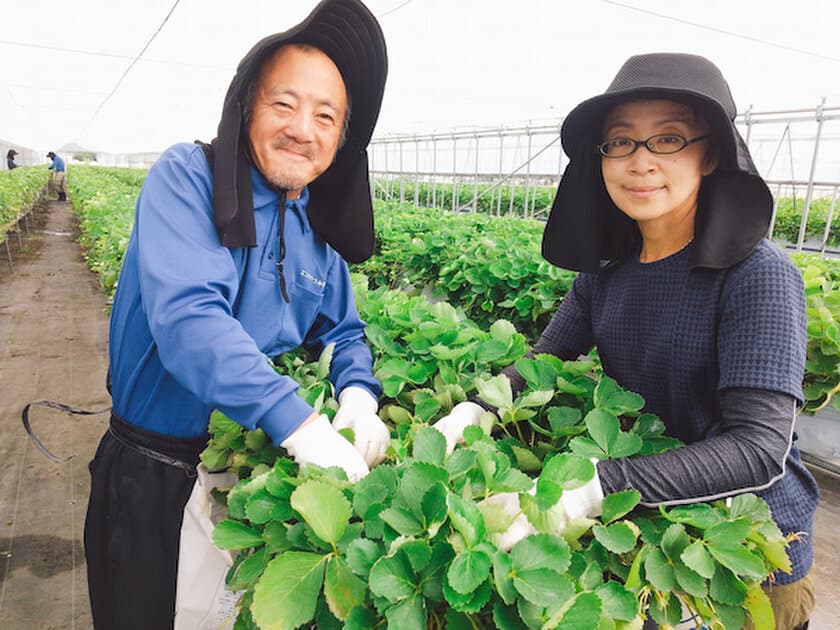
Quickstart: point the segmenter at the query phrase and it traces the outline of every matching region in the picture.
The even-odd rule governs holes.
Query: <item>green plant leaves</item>
[[[258,546],[263,544],[263,539],[261,533],[257,530],[246,525],[238,521],[226,519],[219,522],[213,530],[212,539],[215,545],[221,549],[236,550],[246,549]]]
[[[262,628],[273,630],[291,630],[314,618],[318,596],[323,582],[325,566],[327,557],[315,553],[288,551],[278,556],[269,562],[254,590],[254,598],[251,611],[255,621]]]
[[[580,487],[594,478],[595,468],[591,461],[578,455],[567,453],[561,453],[553,457],[545,463],[536,485],[536,498],[538,506],[543,510],[548,510],[556,504],[562,494],[562,490],[570,490]]]
[[[291,505],[304,519],[318,537],[325,542],[335,545],[342,536],[348,525],[352,512],[351,504],[338,489],[323,482],[312,480],[302,484],[291,494]]]
[[[324,584],[324,594],[331,613],[340,620],[345,620],[353,608],[364,604],[367,588],[367,584],[354,575],[347,563],[340,557],[332,557],[327,562]]]

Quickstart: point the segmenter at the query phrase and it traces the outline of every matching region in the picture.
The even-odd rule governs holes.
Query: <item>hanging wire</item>
[[[175,0],[171,8],[157,29],[152,35],[138,55],[133,59],[121,76],[111,91],[99,105],[91,118],[91,122],[95,119],[104,106],[116,92],[124,79],[137,62],[146,51],[161,31],[178,5],[181,0]]]

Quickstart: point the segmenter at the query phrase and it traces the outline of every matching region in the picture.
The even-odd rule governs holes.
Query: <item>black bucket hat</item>
[[[226,95],[217,137],[212,142],[214,150],[214,222],[221,241],[227,247],[254,247],[256,243],[251,182],[248,132],[244,118],[246,101],[253,82],[258,81],[263,64],[276,49],[287,44],[308,44],[324,52],[337,66],[350,96],[352,111],[344,145],[338,150],[333,164],[308,186],[310,195],[307,211],[313,229],[349,262],[360,262],[372,255],[374,244],[373,215],[368,176],[367,148],[379,114],[387,72],[387,52],[381,28],[372,13],[359,0],[323,0],[300,24],[284,32],[265,37],[253,47],[240,63]]]
[[[595,272],[604,265],[638,253],[641,236],[636,223],[617,208],[607,193],[600,171],[601,158],[595,146],[601,141],[601,128],[608,111],[617,104],[636,99],[663,98],[688,104],[700,112],[710,125],[720,165],[701,184],[695,221],[694,245],[690,253],[692,267],[726,268],[744,259],[767,234],[772,214],[772,195],[754,165],[746,144],[734,124],[737,111],[727,82],[714,64],[700,56],[677,53],[655,53],[631,57],[622,67],[604,94],[583,101],[568,114],[561,128],[562,146],[570,161],[561,179],[543,235],[542,252],[545,259],[557,266],[580,271]]]

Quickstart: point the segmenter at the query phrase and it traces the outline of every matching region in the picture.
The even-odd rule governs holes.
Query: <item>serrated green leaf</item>
[[[646,578],[655,588],[664,593],[668,593],[674,589],[676,580],[673,569],[663,552],[657,548],[652,548],[647,555],[644,562],[645,574]]]
[[[233,590],[243,590],[252,588],[264,571],[266,566],[272,555],[270,551],[266,547],[262,547],[239,563],[235,568],[232,578],[228,579],[228,587]]]
[[[446,453],[446,439],[440,431],[431,427],[422,427],[414,434],[413,449],[412,455],[416,460],[442,466],[444,462]]]
[[[468,546],[472,547],[484,539],[485,533],[485,526],[481,512],[475,504],[462,499],[455,494],[449,493],[447,497],[448,515],[453,527],[462,535]]]
[[[689,546],[690,542],[689,537],[684,526],[678,523],[674,523],[667,528],[662,537],[661,546],[664,553],[671,561],[679,560],[684,550]]]
[[[538,390],[519,397],[516,402],[516,406],[522,408],[532,408],[541,407],[548,403],[554,397],[554,390]]]
[[[351,541],[346,550],[346,560],[351,569],[358,575],[364,578],[368,577],[372,566],[382,555],[380,546],[372,540],[361,538]]]
[[[367,587],[366,583],[353,574],[347,563],[340,557],[331,557],[327,563],[324,584],[324,594],[331,613],[338,619],[345,620],[353,608],[364,604]]]
[[[604,526],[596,526],[592,528],[593,534],[598,541],[607,549],[613,553],[620,554],[630,552],[635,546],[638,535],[638,530],[634,530],[628,522],[619,522]]]
[[[212,534],[212,539],[215,545],[221,549],[232,550],[241,550],[261,546],[264,542],[261,533],[256,529],[250,527],[241,522],[227,519],[219,522],[215,527]]]
[[[743,604],[747,594],[747,586],[732,571],[721,565],[716,565],[715,573],[710,582],[709,587],[709,592],[710,596],[714,601],[731,605],[738,605]]]
[[[555,628],[574,630],[597,630],[601,615],[602,603],[597,594],[590,592],[579,593],[569,600],[545,622],[541,630],[551,630]]]
[[[685,565],[700,575],[707,579],[711,579],[714,574],[715,568],[715,563],[713,559],[706,549],[702,540],[695,540],[680,554],[680,558]]]
[[[636,490],[626,490],[607,495],[602,504],[602,513],[601,518],[604,523],[608,524],[624,516],[633,510],[639,504],[641,496],[640,492]]]
[[[703,503],[685,506],[679,506],[671,508],[661,508],[661,512],[669,521],[683,523],[701,529],[707,529],[722,522],[724,519],[720,513],[708,504]]]
[[[255,587],[251,612],[255,621],[261,628],[275,630],[291,630],[309,621],[314,617],[318,597],[323,582],[326,556],[306,552],[288,551],[276,557],[268,563],[262,576]]]
[[[522,621],[515,607],[511,605],[505,606],[500,602],[494,602],[492,617],[495,627],[501,630],[526,630],[528,627]]]
[[[749,587],[744,604],[750,616],[754,630],[772,630],[776,627],[774,613],[769,598],[758,583],[754,583]]]
[[[371,568],[368,582],[371,592],[392,602],[396,602],[409,597],[416,592],[416,578],[405,555],[398,552],[392,556],[381,557]]]
[[[614,620],[631,621],[637,617],[639,610],[639,604],[634,594],[628,589],[616,582],[610,581],[595,589],[595,592],[601,600],[604,613],[610,618]]]
[[[560,498],[563,490],[570,490],[580,487],[591,480],[595,474],[595,467],[589,460],[571,453],[561,453],[553,457],[545,463],[536,485],[536,494],[537,502],[540,508],[546,510],[554,506]]]
[[[318,537],[325,542],[335,545],[342,536],[352,515],[352,507],[340,490],[323,482],[311,480],[303,483],[292,493],[290,502],[292,507],[300,514]]]
[[[447,581],[452,588],[462,594],[469,594],[488,578],[492,564],[492,557],[483,551],[468,549],[456,555],[447,572]]]
[[[385,616],[388,622],[388,630],[426,630],[426,620],[425,601],[422,597],[415,595],[396,604],[390,607],[385,610]]]
[[[419,574],[425,570],[429,564],[432,558],[432,550],[428,541],[420,539],[421,540],[408,540],[399,546],[399,550],[404,553],[414,571]]]
[[[369,630],[375,626],[377,622],[376,616],[370,609],[360,606],[358,606],[350,611],[344,625],[343,630]]]
[[[571,560],[571,554],[569,546],[563,538],[550,534],[533,534],[517,542],[510,551],[511,558],[515,571],[519,572],[523,570],[542,568],[546,568],[561,574],[568,570]]]
[[[593,401],[596,407],[612,414],[619,415],[640,410],[644,405],[644,399],[638,394],[625,390],[619,386],[615,380],[605,376],[601,380],[596,387],[593,394]]]
[[[517,593],[514,587],[512,577],[513,565],[509,555],[499,550],[493,557],[493,575],[495,587],[498,594],[507,605],[513,604],[517,598]]]
[[[737,575],[760,581],[766,577],[766,572],[762,560],[743,546],[737,543],[727,544],[710,544],[707,545],[707,549],[717,562],[733,571]]]
[[[681,589],[687,593],[696,597],[705,598],[707,595],[706,581],[702,576],[689,568],[679,559],[674,562],[674,571],[676,580]]]
[[[448,580],[443,580],[442,590],[446,600],[455,610],[466,613],[475,613],[482,609],[490,599],[492,591],[489,581],[485,581],[473,592],[466,594],[459,593],[449,585]]]
[[[511,445],[511,450],[516,460],[516,465],[518,469],[524,472],[535,472],[541,469],[542,463],[533,452],[525,448],[515,445]]]
[[[728,521],[720,523],[709,528],[703,533],[703,538],[711,544],[721,544],[726,545],[738,543],[746,539],[752,528],[750,521],[745,518],[740,518],[733,521]]]
[[[474,383],[478,392],[480,398],[489,405],[502,409],[513,407],[513,396],[510,381],[505,375],[498,375],[488,379],[476,379]]]
[[[411,511],[405,508],[399,507],[385,508],[380,514],[381,519],[400,534],[407,536],[414,536],[423,533],[424,528]]]

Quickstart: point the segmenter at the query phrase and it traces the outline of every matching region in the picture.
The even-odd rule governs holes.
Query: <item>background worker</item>
[[[52,162],[48,168],[52,171],[52,181],[53,189],[57,194],[57,200],[62,201],[66,201],[66,183],[65,162],[61,157],[52,151],[49,151],[46,157],[50,158]]]

